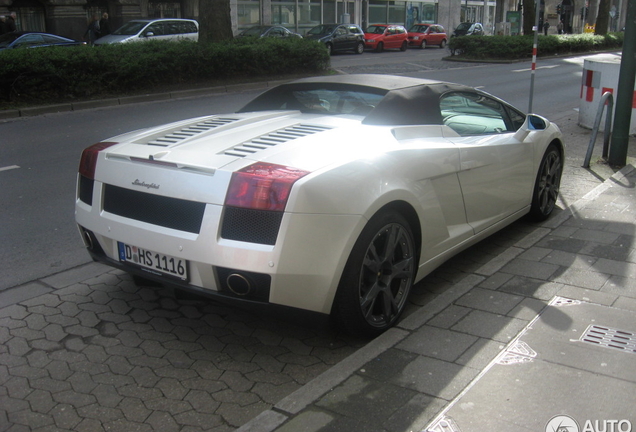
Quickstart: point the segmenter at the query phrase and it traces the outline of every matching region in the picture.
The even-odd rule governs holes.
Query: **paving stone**
[[[137,398],[127,397],[121,400],[120,409],[124,415],[126,419],[132,422],[143,423],[151,415],[153,411],[147,408],[141,400]]]
[[[499,291],[480,289],[482,288],[474,288],[458,299],[455,303],[457,305],[499,314],[506,314],[516,306],[523,298],[522,296],[514,295]]]
[[[75,427],[80,423],[82,419],[77,415],[75,408],[71,405],[62,404],[58,404],[50,410],[48,414],[52,416],[56,426],[59,428],[66,430],[75,430]]]
[[[259,396],[262,401],[268,404],[274,405],[284,398],[300,388],[301,388],[301,385],[292,381],[281,384],[272,384],[265,382],[256,382],[254,386],[251,390],[254,394]]]
[[[396,348],[414,353],[448,361],[454,361],[476,342],[478,338],[464,333],[460,333],[446,329],[441,329],[429,326],[423,326],[398,344]]]
[[[401,387],[378,381],[365,377],[354,375],[316,402],[316,406],[353,418],[379,424],[392,415],[416,395],[416,391],[405,391]]]
[[[82,372],[74,372],[72,376],[68,378],[68,381],[71,385],[74,392],[89,394],[97,385],[97,383],[93,382],[89,374]]]
[[[559,283],[566,285],[573,285],[589,289],[600,290],[607,282],[610,276],[606,274],[590,271],[581,270],[573,268],[565,268],[563,272],[553,277],[553,281]]]
[[[50,392],[36,389],[27,396],[26,399],[29,403],[32,410],[39,413],[46,414],[57,405],[51,396]]]
[[[450,329],[485,338],[507,343],[528,323],[523,320],[477,310],[474,310],[457,324]]]
[[[416,431],[422,431],[431,420],[447,403],[445,400],[418,393],[381,424],[386,431],[393,432]]]
[[[48,428],[54,424],[53,418],[48,415],[30,411],[26,410],[22,411],[14,412],[9,413],[8,418],[10,422],[26,426],[31,429],[43,428],[44,427]]]
[[[227,403],[222,403],[216,412],[219,423],[223,421],[236,428],[247,422],[262,412],[272,407],[262,402],[259,402],[254,404],[246,406],[241,406],[237,404]],[[186,414],[177,416],[179,421],[189,425],[193,423],[187,423],[183,421],[182,416],[184,417],[187,413]],[[193,415],[195,418],[199,416]]]
[[[531,297],[542,300],[550,300],[563,286],[563,284],[551,282],[539,279],[534,279],[525,277],[515,276],[498,289],[502,291],[527,297]]]
[[[97,400],[95,396],[91,394],[87,394],[86,392],[91,392],[98,385],[88,386],[83,381],[82,383],[85,388],[85,392],[75,390],[77,389],[63,391],[54,393],[52,396],[54,400],[61,404],[73,406],[75,409],[82,407],[95,404]]]

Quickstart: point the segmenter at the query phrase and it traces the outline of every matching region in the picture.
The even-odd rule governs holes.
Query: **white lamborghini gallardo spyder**
[[[527,115],[492,95],[463,85],[386,75],[344,75],[303,79],[275,87],[257,97],[236,113],[201,117],[125,134],[95,144],[82,152],[77,185],[76,220],[89,254],[96,260],[144,278],[218,298],[297,308],[332,315],[341,327],[351,333],[376,335],[397,323],[412,285],[453,255],[525,215],[541,220],[549,217],[556,204],[564,158],[564,146],[559,127],[539,115]]]

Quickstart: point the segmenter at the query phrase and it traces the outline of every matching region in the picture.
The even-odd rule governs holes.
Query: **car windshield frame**
[[[132,36],[136,35],[147,26],[152,23],[148,21],[130,21],[119,28],[112,33],[114,35],[121,35]]]
[[[313,36],[327,35],[332,34],[335,29],[337,26],[325,24],[323,24],[310,29],[307,33],[307,35],[315,35]]]
[[[388,28],[388,26],[378,25],[370,25],[365,32],[369,34],[384,34],[385,32]]]
[[[426,33],[426,32],[431,26],[427,24],[415,24],[411,26],[411,27],[408,31],[408,32],[417,33]]]
[[[374,87],[353,85],[337,83],[310,83],[282,85],[264,93],[257,97],[242,108],[238,113],[260,111],[294,110],[309,114],[338,115],[366,115],[376,107],[388,92],[388,90]]]

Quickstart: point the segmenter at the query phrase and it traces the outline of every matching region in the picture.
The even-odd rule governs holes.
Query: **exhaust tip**
[[[250,281],[244,276],[237,273],[233,273],[227,276],[226,281],[228,288],[235,294],[239,296],[244,296],[249,295],[252,289],[252,285]]]

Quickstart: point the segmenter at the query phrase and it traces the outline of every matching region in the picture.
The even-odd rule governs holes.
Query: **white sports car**
[[[462,85],[387,75],[345,75],[302,79],[267,90],[236,113],[201,117],[121,135],[89,147],[82,153],[77,184],[76,220],[88,251],[94,259],[145,278],[215,297],[291,307],[333,315],[344,331],[375,336],[397,322],[412,286],[451,256],[527,214],[539,220],[547,218],[555,207],[564,160],[564,146],[559,127],[536,115],[527,115],[487,93]]]

